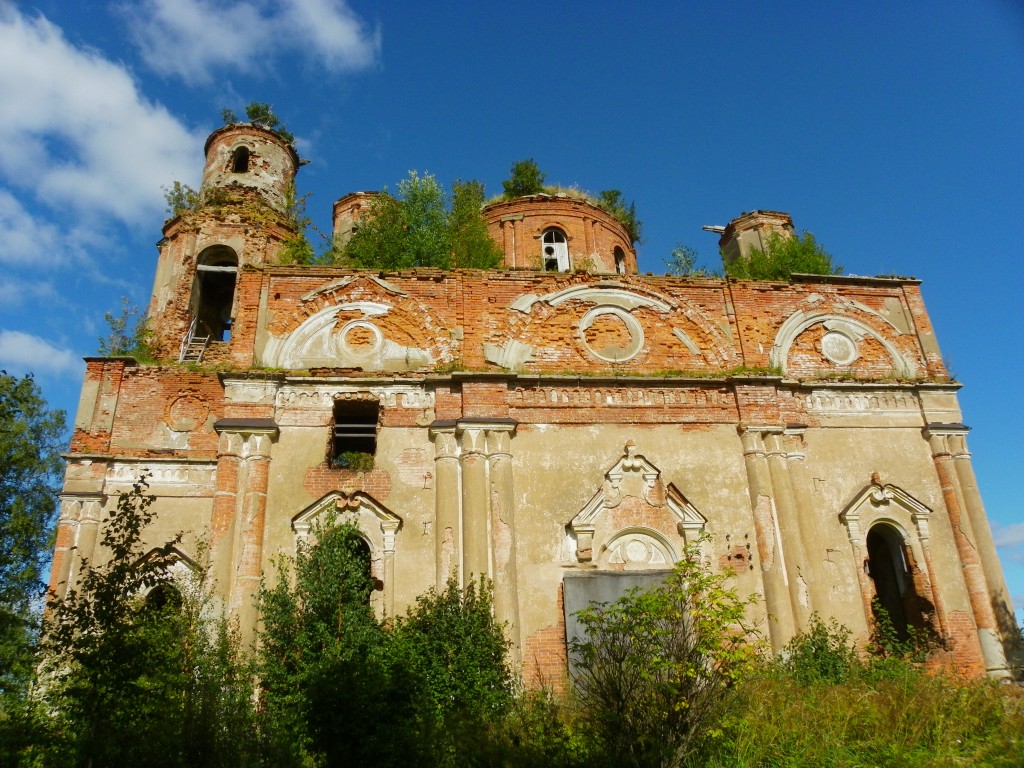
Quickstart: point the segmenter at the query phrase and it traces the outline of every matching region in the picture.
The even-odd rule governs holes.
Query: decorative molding
[[[786,372],[790,348],[798,336],[812,326],[821,323],[831,331],[842,333],[856,340],[868,336],[879,342],[890,356],[896,373],[901,376],[912,377],[916,375],[917,367],[915,363],[904,356],[891,341],[884,338],[876,331],[858,319],[827,311],[809,312],[798,310],[783,323],[777,334],[769,355],[769,365]]]
[[[643,347],[645,338],[642,326],[629,312],[617,306],[600,305],[586,312],[581,319],[578,328],[578,337],[581,343],[590,354],[603,361],[615,363],[627,361],[637,356]],[[598,318],[605,315],[611,315],[619,319],[624,326],[630,340],[627,346],[619,348],[611,347],[599,350],[590,345],[586,337],[586,333]]]
[[[804,395],[804,404],[808,412],[821,413],[830,413],[850,415],[864,413],[894,413],[898,412],[919,414],[921,409],[919,398],[911,391],[879,391],[867,392],[839,391],[832,389],[823,390],[817,389]]]
[[[919,540],[924,544],[930,537],[930,528],[929,523],[932,510],[899,487],[890,484],[884,485],[874,482],[857,495],[854,499],[839,516],[840,521],[847,527],[850,540],[855,546],[864,547],[867,528],[878,522],[885,522],[896,527],[907,541],[905,522],[910,521],[916,529]]]
[[[208,488],[212,491],[216,469],[216,461],[188,462],[140,460],[136,462],[115,461],[109,464],[106,471],[105,482],[112,485],[124,486],[134,484],[145,473],[149,487],[186,486],[199,486]]]
[[[577,557],[580,562],[587,562],[593,559],[594,537],[600,519],[610,509],[619,506],[627,494],[626,482],[639,480],[639,495],[650,507],[667,508],[676,520],[678,534],[685,540],[703,530],[708,520],[670,483],[667,487],[662,483],[660,470],[638,453],[635,443],[628,440],[622,457],[606,472],[603,486],[572,519],[567,526],[568,532],[575,538]],[[626,529],[650,537],[668,547],[665,551],[671,553],[675,551],[662,536],[652,529],[635,527]],[[606,547],[624,532],[620,531],[610,537]]]
[[[377,398],[383,408],[433,409],[435,401],[434,393],[424,388],[422,384],[389,384],[369,386],[355,382],[349,384],[327,383],[313,379],[298,381],[291,379],[277,393],[276,408],[305,408],[321,410],[332,408],[335,400],[353,396]]]
[[[401,345],[388,338],[372,320],[389,314],[394,308],[387,304],[365,301],[356,301],[329,306],[310,316],[286,336],[270,336],[262,355],[264,364],[271,367],[294,369],[321,367],[358,368],[372,371],[395,370],[414,370],[432,366],[435,361],[429,350]],[[359,328],[369,331],[376,341],[368,350],[357,349],[348,342],[348,334]],[[362,317],[347,321],[338,328],[338,315],[342,312],[359,312]]]
[[[349,496],[338,490],[328,494],[292,518],[292,528],[296,536],[297,542],[307,542],[315,522],[322,513],[333,511],[343,520],[350,516],[370,546],[372,554],[394,554],[397,534],[402,525],[402,519],[364,492],[357,492]]]

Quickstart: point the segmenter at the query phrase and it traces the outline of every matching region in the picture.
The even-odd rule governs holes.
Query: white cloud
[[[263,14],[264,10],[250,3],[227,4],[197,0],[144,0],[136,7],[125,7],[125,13],[131,25],[131,33],[143,59],[154,71],[180,77],[188,82],[209,83],[213,68],[230,66],[242,71],[249,71],[257,67],[273,42],[273,28],[269,18]]]
[[[40,264],[55,265],[63,261],[64,250],[60,245],[61,236],[59,230],[51,223],[34,218],[24,207],[16,197],[6,190],[0,188],[0,264],[9,265],[23,265]]]
[[[20,306],[28,299],[38,300],[43,299],[52,301],[58,299],[58,294],[52,283],[48,281],[26,280],[21,280],[5,276],[0,279],[0,307],[7,309]]]
[[[994,524],[993,529],[994,540],[997,546],[1004,547],[1012,547],[1024,545],[1024,523],[1017,523],[1009,525],[1004,525]]]
[[[377,59],[380,48],[379,31],[370,32],[364,22],[341,0],[285,0],[277,2],[217,2],[213,0],[142,0],[136,5],[123,8],[140,56],[156,72],[179,77],[190,83],[209,84],[218,69],[230,69],[250,73],[267,66],[269,57],[286,52],[296,52],[313,57],[319,64],[333,71],[355,70],[369,66]]]
[[[342,0],[289,0],[285,14],[294,24],[295,37],[292,43],[298,46],[312,45],[327,67],[335,70],[358,69],[372,65],[377,58],[381,43],[379,29],[370,34],[363,23]]]
[[[1004,562],[1010,561],[1024,564],[1024,523],[1018,523],[1007,525],[1001,525],[993,522],[992,530],[994,542],[1001,549],[1000,556]]]
[[[145,100],[127,70],[94,51],[77,48],[66,40],[60,30],[41,16],[30,18],[0,3],[0,150],[0,170],[9,186],[26,189],[51,206],[100,213],[134,224],[145,221],[165,207],[160,187],[175,179],[188,180],[196,173],[196,147],[202,145],[202,135],[191,133],[163,107]]]
[[[56,347],[42,338],[18,331],[2,330],[0,334],[0,367],[14,373],[26,372],[63,373],[81,375],[84,365],[80,357],[68,350]]]

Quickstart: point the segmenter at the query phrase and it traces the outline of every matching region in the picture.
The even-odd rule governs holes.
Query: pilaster
[[[972,523],[972,516],[964,511],[966,504],[952,450],[965,448],[963,438],[968,428],[961,424],[929,424],[924,429],[924,436],[929,441],[935,468],[952,529],[987,671],[992,677],[1007,677],[1009,673],[1006,654],[992,604],[993,596],[990,592],[982,560],[984,542],[980,542]],[[988,524],[981,520],[986,530]]]

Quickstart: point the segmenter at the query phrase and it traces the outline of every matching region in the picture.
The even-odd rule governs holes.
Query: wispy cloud
[[[0,330],[0,366],[12,373],[41,373],[81,375],[84,365],[81,358],[67,349],[60,348],[39,337],[19,331]]]
[[[334,72],[365,68],[376,62],[380,49],[380,30],[373,31],[341,0],[285,0],[277,2],[217,2],[209,0],[143,0],[137,4],[123,7],[134,41],[143,60],[155,72],[179,77],[189,83],[207,84],[219,70],[233,70],[248,73],[259,73],[274,55],[295,52],[311,57],[316,63]]]
[[[8,187],[17,189],[52,207],[84,214],[101,214],[133,225],[150,219],[164,207],[161,187],[174,179],[188,180],[195,175],[196,146],[201,146],[201,134],[191,132],[164,108],[145,99],[124,67],[91,50],[76,47],[67,41],[60,30],[41,16],[30,17],[5,4],[0,4],[0,151],[0,174]],[[8,191],[5,205],[6,225],[20,232],[45,238],[52,235],[44,224],[34,222],[24,206],[15,207]]]
[[[6,308],[19,307],[28,299],[37,300],[41,299],[48,300],[58,299],[58,294],[52,283],[48,281],[30,280],[21,280],[8,276],[0,277],[0,306]]]
[[[1011,561],[1024,564],[1024,523],[1016,523],[1008,525],[1001,525],[993,522],[992,531],[994,541],[999,550],[1000,557],[1005,562]]]

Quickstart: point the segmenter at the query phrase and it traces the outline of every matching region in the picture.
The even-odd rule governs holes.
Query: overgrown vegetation
[[[491,269],[501,265],[502,252],[488,235],[481,213],[484,197],[484,186],[478,181],[453,182],[450,199],[432,174],[410,171],[408,176],[397,185],[397,197],[385,192],[374,197],[353,235],[336,258],[342,264],[365,268],[398,269],[416,267]]]
[[[334,468],[348,469],[356,471],[369,471],[373,469],[374,465],[374,454],[362,451],[346,451],[340,453],[334,457],[331,463]]]
[[[842,274],[843,267],[833,263],[831,255],[826,252],[810,232],[804,231],[802,235],[796,234],[790,237],[785,237],[776,232],[770,234],[764,250],[754,249],[744,258],[738,258],[724,265],[726,273],[729,277],[761,280],[788,280],[793,273],[831,275]]]
[[[262,718],[266,752],[272,765],[458,765],[462,741],[472,742],[478,729],[502,716],[512,702],[511,674],[506,661],[507,646],[501,628],[493,621],[489,589],[472,583],[462,590],[452,581],[442,593],[427,592],[406,615],[389,625],[376,621],[369,602],[376,585],[370,574],[369,551],[353,524],[330,520],[315,529],[316,545],[300,548],[292,567],[279,573],[277,586],[263,589],[261,603],[264,626],[256,673],[262,682]]]
[[[124,495],[102,523],[100,548],[110,556],[106,563],[83,563],[80,578],[64,600],[52,600],[45,639],[36,652],[37,679],[0,690],[0,764],[7,766],[268,766],[385,765],[606,768],[613,766],[1016,766],[1024,763],[1024,698],[1018,688],[923,672],[914,646],[898,641],[882,620],[867,657],[853,649],[848,629],[816,619],[775,659],[762,655],[743,624],[746,604],[729,586],[729,577],[712,573],[693,548],[662,585],[580,613],[587,636],[571,645],[577,669],[570,695],[517,692],[502,628],[494,622],[489,587],[478,582],[425,592],[404,616],[381,622],[371,604],[378,588],[368,547],[354,523],[325,519],[260,594],[263,625],[258,652],[247,658],[203,591],[204,574],[172,576],[174,541],[152,548],[143,545],[153,503],[143,480]]]
[[[156,361],[155,334],[148,321],[147,313],[141,310],[126,297],[122,297],[122,307],[119,313],[106,312],[105,319],[110,331],[108,335],[99,339],[98,354],[105,357],[130,356],[143,363],[151,363]]]
[[[61,454],[66,426],[64,412],[49,409],[35,381],[29,376],[18,378],[0,370],[0,698],[17,695],[31,676],[32,648],[38,629],[38,614],[33,608],[43,595],[42,581],[51,546],[51,532],[56,514],[56,497],[63,471]]]
[[[614,189],[604,190],[595,195],[577,188],[564,189],[555,186],[545,185],[546,174],[540,170],[532,157],[512,164],[509,177],[502,182],[504,192],[501,199],[510,200],[519,197],[540,194],[563,194],[584,200],[603,209],[616,218],[626,230],[631,243],[641,243],[643,225],[636,213],[635,203],[625,200],[620,190]]]
[[[610,765],[652,766],[681,766],[693,754],[724,709],[727,693],[750,672],[756,647],[744,626],[745,608],[753,599],[742,600],[728,585],[729,575],[714,572],[701,560],[699,543],[687,547],[682,559],[660,587],[651,590],[632,590],[613,604],[592,606],[576,615],[587,637],[570,645],[575,664],[574,687],[580,706],[580,721],[595,740],[599,752]]]
[[[294,142],[294,136],[280,121],[278,117],[274,112],[270,104],[261,102],[252,102],[246,106],[246,115],[248,122],[275,132],[283,139],[289,143]],[[221,113],[222,118],[225,125],[232,125],[240,122],[235,112],[228,108],[224,108]]]
[[[678,277],[715,277],[720,275],[713,271],[697,265],[698,254],[695,249],[681,244],[676,243],[668,259],[663,260],[666,265],[666,274]]]

